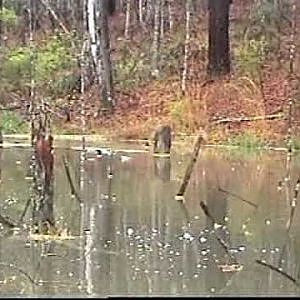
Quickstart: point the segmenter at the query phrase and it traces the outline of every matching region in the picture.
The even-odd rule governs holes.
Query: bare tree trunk
[[[142,23],[143,23],[143,0],[139,0],[139,22]]]
[[[161,43],[163,41],[164,33],[164,10],[165,0],[161,0],[161,4],[160,17],[160,39]]]
[[[97,50],[99,42],[97,40],[96,28],[95,13],[95,0],[87,0],[87,16],[88,30],[90,38],[90,48],[94,66],[95,73],[99,84],[103,83],[102,82],[101,77],[101,62],[98,57],[98,52]]]
[[[31,142],[32,146],[34,144],[34,140],[35,130],[34,126],[35,114],[35,94],[34,65],[34,61],[33,63],[34,58],[33,49],[32,50],[33,44],[33,27],[32,8],[32,4],[33,0],[28,0],[27,5],[28,5],[27,10],[28,10],[29,24],[29,38],[30,58],[30,105],[29,109],[30,117],[30,124]]]
[[[159,44],[159,37],[160,17],[160,6],[161,0],[155,0],[155,7],[154,26],[154,35],[152,49],[153,52],[152,57],[152,75],[156,77],[158,76],[159,72],[158,66],[158,62],[159,56],[158,58]]]
[[[102,66],[102,83],[103,81],[102,87],[101,96],[103,103],[107,109],[111,112],[115,103],[113,97],[113,81],[112,68],[110,52],[110,39],[108,21],[108,12],[105,6],[105,1],[100,1],[99,6],[100,15],[99,16],[99,26],[100,46]]]
[[[146,17],[145,15],[146,23],[150,24],[149,23],[153,24],[152,23],[152,19],[153,13],[152,15],[153,9],[153,5],[154,1],[157,1],[155,0],[147,0],[146,5]]]
[[[169,29],[171,33],[173,31],[174,23],[174,17],[173,4],[174,6],[173,0],[168,0],[168,4],[169,18]]]
[[[0,49],[2,46],[2,42],[3,26],[2,18],[3,10],[3,0],[0,0],[0,17],[1,15],[0,20]]]
[[[41,2],[46,8],[52,16],[54,20],[58,22],[59,26],[61,27],[64,32],[64,33],[69,34],[70,32],[64,24],[59,18],[55,12],[51,7],[49,3],[49,1],[45,0],[40,0]]]
[[[184,63],[183,67],[182,80],[181,89],[183,94],[185,93],[186,89],[186,83],[188,71],[188,61],[189,53],[190,37],[191,17],[191,0],[187,0],[186,3],[186,31],[185,44]]]
[[[229,31],[229,12],[231,0],[209,0],[209,41],[208,60],[208,64],[207,71],[208,75],[212,77],[216,77],[230,73],[230,54]]]
[[[125,28],[125,34],[124,32],[125,39],[129,39],[129,30],[130,22],[131,6],[131,0],[126,0],[126,11]]]

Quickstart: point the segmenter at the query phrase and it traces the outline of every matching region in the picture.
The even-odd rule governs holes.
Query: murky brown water
[[[290,214],[290,206],[285,189],[278,189],[278,183],[285,174],[285,155],[278,153],[247,155],[236,154],[207,148],[200,156],[187,191],[185,209],[174,199],[189,158],[172,152],[172,159],[156,159],[147,153],[126,154],[118,153],[110,163],[108,157],[86,161],[82,192],[83,206],[79,204],[71,195],[61,156],[66,155],[70,163],[70,170],[79,191],[79,152],[70,150],[56,150],[55,158],[54,205],[53,211],[57,226],[69,229],[76,239],[60,241],[31,241],[26,228],[10,234],[5,225],[0,232],[0,295],[100,296],[111,295],[299,295],[299,290],[295,284],[280,274],[254,262],[259,259],[277,267],[298,280],[300,273],[300,214],[297,206],[289,236],[286,232],[285,226]],[[1,149],[0,213],[15,221],[19,219],[31,194],[32,181],[25,178],[29,171],[30,149],[14,149]],[[300,172],[300,159],[294,156],[292,163],[291,180],[291,198]],[[221,272],[219,265],[232,264],[232,258],[243,268],[238,272]],[[199,205],[200,201],[204,202],[217,223],[225,226],[216,228],[203,212]],[[29,225],[33,210],[30,204],[23,222]],[[223,191],[228,191],[256,204],[257,208]],[[229,255],[216,237],[220,238],[228,245]],[[112,168],[113,179],[107,177],[109,164]]]

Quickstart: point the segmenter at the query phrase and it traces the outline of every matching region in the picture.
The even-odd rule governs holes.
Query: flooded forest
[[[0,0],[0,297],[13,297],[206,296],[300,296],[300,215],[298,202],[300,186],[299,79],[300,1],[291,0],[5,0]]]

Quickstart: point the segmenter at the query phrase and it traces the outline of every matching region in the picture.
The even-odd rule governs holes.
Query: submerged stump
[[[154,140],[154,146],[153,151],[155,156],[170,156],[171,144],[171,127],[167,125],[163,125],[165,126],[161,126],[155,131]]]

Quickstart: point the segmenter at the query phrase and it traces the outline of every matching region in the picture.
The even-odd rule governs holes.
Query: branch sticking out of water
[[[82,201],[76,190],[71,177],[70,172],[68,165],[67,159],[66,159],[64,155],[63,157],[63,161],[67,177],[70,185],[71,193],[71,194],[75,196],[75,197],[79,203],[82,203]]]
[[[256,208],[258,207],[258,205],[236,194],[229,191],[225,190],[219,186],[218,189],[220,191],[236,198]]]
[[[290,216],[286,225],[286,228],[288,232],[289,233],[294,217],[297,201],[298,196],[299,192],[300,184],[300,179],[299,177],[295,186],[294,192],[294,196],[291,202],[291,209]]]
[[[205,131],[201,131],[199,134],[193,150],[192,157],[187,168],[182,182],[178,192],[174,199],[182,201],[184,200],[184,195],[187,187],[190,180],[191,175],[193,170],[193,168],[197,160],[198,154],[202,144],[207,139]]]
[[[267,267],[272,270],[280,274],[291,281],[297,286],[299,287],[300,286],[296,279],[294,278],[290,275],[280,270],[276,267],[272,265],[266,263],[260,260],[256,259],[255,262],[266,267]]]
[[[26,213],[31,201],[31,198],[29,198],[26,203],[25,207],[21,215],[18,223],[20,224],[23,220],[24,216],[25,218]]]

